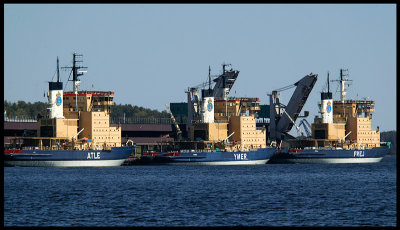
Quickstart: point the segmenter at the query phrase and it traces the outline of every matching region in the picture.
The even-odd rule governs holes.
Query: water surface
[[[375,164],[281,164],[246,166],[128,166],[109,168],[56,168],[4,167],[4,226],[396,226],[396,157],[385,157],[382,162]]]

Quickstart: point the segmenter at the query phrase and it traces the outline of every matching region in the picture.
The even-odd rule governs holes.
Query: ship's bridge
[[[214,112],[216,121],[217,120],[228,120],[227,117],[234,116],[236,116],[243,112],[248,111],[252,115],[255,111],[259,111],[260,109],[260,100],[259,98],[237,97],[230,97],[226,100],[220,99],[216,99],[215,102],[215,112]]]
[[[341,101],[333,101],[334,107],[333,111],[334,115],[342,117],[368,117],[373,116],[370,114],[374,112],[374,108],[375,102],[370,100],[346,100],[342,103]]]
[[[77,108],[79,111],[89,112],[92,111],[109,111],[110,107],[114,105],[113,99],[114,97],[114,92],[110,91],[80,91],[76,94],[73,92],[65,92],[63,96],[64,100],[64,112],[75,112]],[[76,101],[76,96],[78,97]]]

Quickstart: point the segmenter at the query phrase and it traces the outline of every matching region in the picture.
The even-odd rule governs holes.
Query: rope
[[[293,84],[287,86],[274,90],[277,91],[282,91],[290,89],[296,86]]]
[[[65,91],[67,85],[70,80],[69,80],[71,76],[72,72],[72,69],[69,75],[68,79],[64,87],[63,91]]]

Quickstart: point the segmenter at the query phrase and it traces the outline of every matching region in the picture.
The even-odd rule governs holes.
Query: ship
[[[84,56],[73,52],[73,57],[72,66],[62,67],[62,68],[71,70],[72,80],[72,91],[64,92],[63,87],[63,82],[60,81],[59,70],[59,61],[57,56],[57,82],[50,81],[47,95],[49,107],[43,113],[38,115],[37,137],[30,137],[26,136],[18,137],[13,137],[13,144],[4,150],[4,166],[51,167],[103,167],[120,166],[132,153],[134,149],[134,145],[132,141],[127,141],[124,146],[121,143],[121,127],[118,125],[110,125],[110,109],[113,104],[114,92],[110,91],[91,91],[79,90],[80,81],[79,77],[85,73],[87,68],[80,65],[79,64]]]
[[[346,100],[346,88],[352,80],[346,79],[348,70],[340,69],[340,76],[338,80],[331,80],[339,82],[340,88],[340,100],[333,100],[332,93],[329,88],[329,71],[327,77],[327,92],[321,92],[321,100],[318,105],[319,109],[320,117],[316,116],[311,126],[308,124],[307,135],[302,134],[300,137],[287,140],[289,148],[279,148],[268,163],[376,163],[381,161],[384,156],[390,152],[390,142],[380,142],[379,125],[375,131],[371,129],[372,114],[374,111],[375,102],[366,98],[362,100]],[[303,127],[307,128],[308,121]],[[308,131],[311,128],[312,134]]]
[[[259,98],[236,97],[228,97],[231,89],[239,74],[239,70],[225,69],[229,64],[223,64],[222,74],[211,80],[210,67],[208,77],[208,88],[202,89],[200,96],[198,87],[192,87],[187,90],[188,121],[187,126],[188,137],[182,139],[182,132],[177,124],[171,111],[167,105],[168,110],[175,125],[175,129],[177,133],[177,138],[172,142],[166,143],[163,147],[163,151],[152,151],[143,153],[137,164],[156,164],[179,165],[257,165],[266,164],[270,158],[276,151],[276,147],[271,147],[266,145],[266,135],[267,129],[256,127],[256,111],[260,110],[259,102]],[[210,88],[213,81],[215,83],[214,87]]]

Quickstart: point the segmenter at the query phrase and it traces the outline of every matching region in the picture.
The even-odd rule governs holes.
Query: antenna
[[[330,92],[329,81],[329,70],[327,76],[328,90],[328,94]]]
[[[345,86],[346,88],[345,82],[349,82],[353,80],[345,79],[344,76],[348,76],[348,73],[344,74],[346,73],[343,73],[348,71],[348,69],[340,69],[340,79],[338,80],[333,80],[331,81],[336,81],[340,82],[341,101],[343,104],[346,99],[346,95]],[[349,86],[349,84],[346,85]]]
[[[80,81],[78,77],[83,75],[83,74],[87,72],[88,71],[77,71],[80,69],[86,69],[89,67],[78,66],[77,63],[79,62],[83,62],[83,60],[82,59],[78,59],[76,58],[81,58],[84,56],[81,54],[76,54],[74,51],[73,56],[73,63],[72,67],[70,66],[62,67],[62,69],[71,69],[72,75],[73,73],[73,77],[72,81],[74,82],[73,86],[74,88],[74,92],[77,93]]]
[[[57,82],[59,82],[59,60],[57,55]]]
[[[209,92],[211,89],[211,78],[210,71],[211,73],[210,65],[209,66]]]

